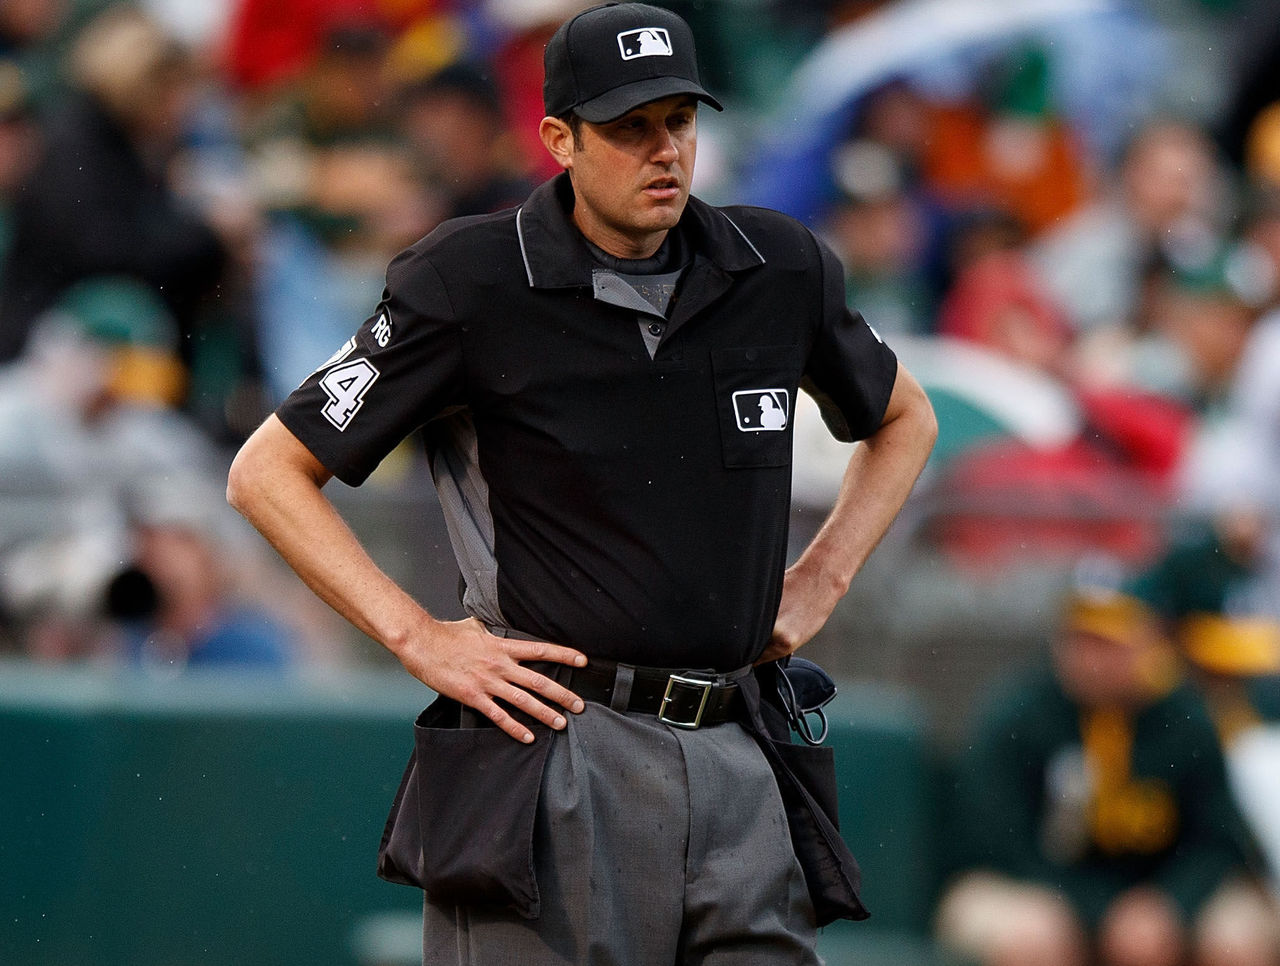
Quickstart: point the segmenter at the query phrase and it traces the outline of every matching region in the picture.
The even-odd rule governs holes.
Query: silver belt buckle
[[[714,683],[705,679],[676,675],[670,675],[658,716],[660,722],[675,727],[687,730],[699,729]],[[677,688],[687,688],[702,691],[696,712],[691,720],[677,720],[667,716],[667,709],[677,691]]]

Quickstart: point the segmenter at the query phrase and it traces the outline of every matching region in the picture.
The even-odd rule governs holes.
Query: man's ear
[[[539,135],[545,147],[560,166],[566,170],[571,169],[573,161],[574,141],[572,130],[566,122],[558,118],[547,116],[540,122]]]

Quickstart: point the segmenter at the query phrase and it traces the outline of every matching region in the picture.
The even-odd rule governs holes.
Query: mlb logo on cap
[[[647,27],[640,29],[628,31],[619,34],[617,39],[623,60],[630,60],[641,57],[654,56],[672,56],[673,53],[669,34],[667,30],[659,27]]]
[[[560,118],[571,111],[586,122],[601,123],[609,122],[648,102],[682,95],[691,96],[719,111],[722,105],[700,84],[693,34],[684,19],[668,9],[643,3],[610,3],[584,10],[561,25],[549,40],[544,52],[543,104],[547,115]]]

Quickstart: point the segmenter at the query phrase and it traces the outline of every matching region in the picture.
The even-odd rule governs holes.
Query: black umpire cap
[[[544,106],[547,115],[559,117],[571,111],[590,123],[603,123],[619,117],[643,103],[682,94],[692,95],[719,111],[723,106],[701,86],[692,31],[682,18],[669,10],[642,3],[611,3],[585,10],[562,24],[547,44],[544,54]]]

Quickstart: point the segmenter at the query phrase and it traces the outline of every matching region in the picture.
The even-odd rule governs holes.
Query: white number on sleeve
[[[323,415],[340,431],[344,430],[363,405],[364,396],[380,374],[377,368],[366,359],[358,358],[334,367],[324,374],[319,383],[329,397],[329,401],[322,409]]]

